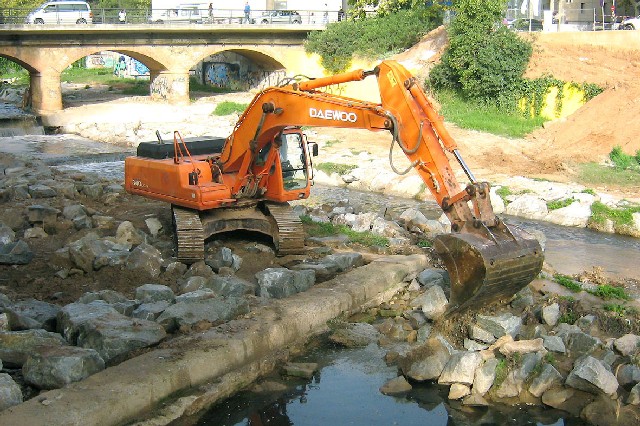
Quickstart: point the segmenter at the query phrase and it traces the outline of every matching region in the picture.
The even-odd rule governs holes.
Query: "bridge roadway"
[[[90,26],[68,25],[55,27],[28,25],[10,25],[0,26],[0,56],[10,59],[28,70],[30,77],[30,99],[33,110],[40,116],[63,109],[60,77],[63,70],[76,61],[86,56],[102,51],[115,51],[131,57],[146,65],[150,71],[150,94],[153,99],[162,99],[174,104],[189,103],[189,70],[208,56],[225,51],[235,52],[269,70],[285,69],[289,75],[301,74],[318,76],[322,71],[317,55],[308,55],[304,50],[303,43],[309,33],[325,28],[317,25],[242,25],[238,24],[210,25],[195,24],[185,25],[160,25],[140,24],[136,25],[100,25]]]

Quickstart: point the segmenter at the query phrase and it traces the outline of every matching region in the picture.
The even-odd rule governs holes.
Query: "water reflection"
[[[397,376],[397,367],[386,365],[383,360],[384,350],[374,344],[366,348],[348,349],[318,348],[307,355],[299,362],[318,362],[322,368],[311,380],[304,382],[297,380],[285,381],[287,390],[278,394],[265,395],[253,392],[244,392],[214,407],[200,419],[182,420],[181,425],[234,425],[238,426],[287,425],[444,425],[576,425],[581,424],[579,419],[564,419],[566,413],[557,410],[531,407],[498,405],[488,408],[473,408],[464,406],[459,402],[447,401],[447,388],[432,384],[414,384],[414,389],[405,395],[396,397],[383,395],[378,389],[388,380]]]

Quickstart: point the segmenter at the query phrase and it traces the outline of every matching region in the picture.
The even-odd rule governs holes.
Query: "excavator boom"
[[[258,230],[271,226],[272,231],[265,231],[276,238],[280,222],[289,224],[284,234],[295,234],[298,242],[301,237],[293,231],[295,219],[275,204],[307,197],[309,193],[310,160],[305,136],[297,130],[302,126],[351,128],[390,132],[392,137],[389,153],[390,165],[396,173],[404,174],[413,170],[418,173],[451,222],[452,233],[436,237],[434,248],[442,258],[451,278],[451,311],[511,296],[529,283],[542,269],[543,253],[537,240],[522,230],[506,224],[494,214],[489,195],[490,188],[487,182],[478,182],[467,165],[439,115],[412,75],[396,61],[384,61],[371,71],[359,70],[266,89],[257,94],[239,119],[232,133],[225,141],[221,152],[205,158],[178,156],[180,144],[176,138],[174,162],[155,162],[143,159],[133,160],[124,168],[134,170],[124,186],[131,192],[157,199],[163,199],[183,208],[197,210],[203,213],[210,210],[236,208],[258,202],[261,212],[282,212],[273,215],[277,223],[243,228]],[[370,76],[377,77],[381,103],[373,103],[325,92],[319,89],[332,85],[363,80]],[[393,163],[392,156],[396,143],[411,163],[406,170],[398,171]],[[451,166],[450,157],[456,161],[470,182],[462,188]],[[222,214],[208,228],[223,228],[222,223],[234,220]],[[174,185],[167,186],[167,169],[177,170]],[[155,184],[155,179],[143,179],[138,176],[152,176],[152,168],[165,185]],[[293,144],[302,148],[299,154],[291,155],[287,150]],[[305,172],[303,179],[293,179],[296,170]],[[301,157],[297,168],[291,165],[292,157]]]

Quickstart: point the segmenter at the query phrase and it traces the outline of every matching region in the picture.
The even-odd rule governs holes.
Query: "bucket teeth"
[[[473,304],[476,308],[492,302],[511,297],[531,282],[541,272],[543,261],[543,253],[539,242],[529,234],[515,227],[502,224],[499,228],[486,236],[480,231],[438,235],[434,242],[434,248],[441,257],[449,273],[451,282],[450,305],[449,312],[463,310]]]

